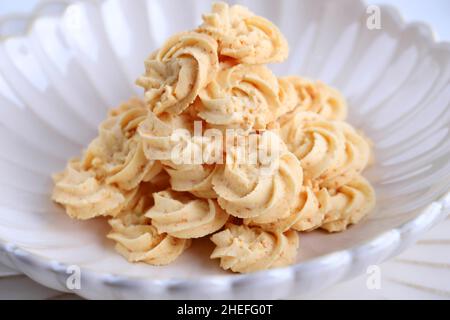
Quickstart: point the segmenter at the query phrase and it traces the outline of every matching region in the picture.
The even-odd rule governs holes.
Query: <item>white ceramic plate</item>
[[[365,273],[349,281],[343,282],[315,293],[298,296],[291,296],[290,299],[329,299],[333,300],[350,299],[354,300],[365,299],[409,299],[413,300],[422,299],[431,300],[450,299],[450,256],[448,252],[450,245],[450,217],[448,219],[424,234],[420,236],[420,240],[414,245],[397,257],[377,266],[378,286],[367,286],[368,279],[374,275],[372,268],[369,274]],[[0,265],[0,299],[56,299],[60,300],[75,299],[81,299],[77,296],[69,293],[62,293],[39,285],[24,275],[20,275],[17,271],[9,269]]]
[[[134,80],[143,70],[143,59],[172,33],[195,27],[200,21],[200,14],[209,10],[210,1],[140,1],[106,0],[102,1],[83,1],[68,5],[61,1],[53,1],[41,7],[32,18],[11,18],[0,22],[0,194],[0,261],[51,288],[66,291],[67,267],[73,265],[81,266],[81,288],[75,293],[88,298],[277,298],[311,292],[362,273],[369,266],[398,254],[426,230],[444,218],[450,210],[450,135],[450,44],[436,42],[429,28],[420,22],[406,25],[394,9],[382,6],[380,30],[368,30],[366,6],[358,0],[326,1],[240,1],[257,13],[274,21],[286,35],[292,48],[288,62],[273,67],[278,74],[297,74],[321,79],[341,89],[349,99],[351,122],[364,130],[375,143],[376,163],[366,174],[374,185],[378,196],[378,207],[368,219],[344,233],[332,235],[316,232],[302,236],[298,262],[294,266],[246,275],[233,275],[220,270],[216,262],[207,259],[212,246],[206,241],[198,243],[171,266],[159,267],[128,263],[114,252],[112,243],[104,238],[108,228],[104,221],[79,222],[71,220],[50,201],[51,182],[50,173],[63,169],[66,159],[77,154],[96,133],[96,126],[105,116],[106,110],[140,91],[133,84]]]

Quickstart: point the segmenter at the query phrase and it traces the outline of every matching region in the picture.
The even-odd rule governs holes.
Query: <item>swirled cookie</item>
[[[236,59],[241,63],[252,64],[261,64],[275,62],[281,62],[287,58],[289,52],[289,48],[285,38],[277,27],[269,21],[261,17],[255,15],[246,8],[238,5],[230,6],[225,3],[220,2],[213,4],[212,13],[203,15],[203,24],[199,27],[198,31],[208,34],[219,42],[219,54]]]
[[[113,230],[106,236],[116,242],[116,250],[130,262],[144,262],[153,265],[166,265],[172,262],[182,254],[190,245],[190,240],[176,238],[166,234],[159,234],[154,226],[150,225],[150,220],[144,216],[131,212],[125,212],[119,218],[108,220]]]
[[[239,128],[244,130],[259,129],[265,129],[269,123],[275,120],[279,111],[280,107],[278,83],[277,79],[267,67],[260,65],[247,65],[241,64],[226,68],[222,68],[215,79],[203,90],[199,94],[200,100],[196,107],[198,111],[198,116],[203,119],[208,123],[219,128]]]
[[[321,228],[330,232],[338,232],[346,230],[349,225],[357,223],[374,208],[376,199],[374,190],[368,181],[361,176],[356,176],[350,181],[336,190],[331,190],[331,192],[325,193],[321,199],[321,205],[326,213]]]
[[[229,214],[239,218],[250,218],[259,223],[269,223],[288,216],[294,200],[298,195],[303,179],[302,169],[295,155],[289,152],[284,144],[276,134],[265,132],[265,134],[256,135],[256,145],[260,153],[268,156],[266,164],[260,155],[253,164],[248,159],[242,162],[232,154],[227,154],[226,164],[219,166],[212,182],[218,197],[218,202]],[[241,153],[238,148],[237,154]],[[271,143],[265,140],[272,140]]]
[[[290,99],[295,99],[296,101],[295,112],[312,112],[320,115],[329,120],[345,120],[348,108],[346,100],[339,91],[319,81],[315,82],[308,79],[295,76],[290,76],[281,78],[280,79],[284,85],[290,93]],[[295,91],[295,96],[292,96],[293,91]]]
[[[159,162],[152,161],[148,161],[144,154],[143,145],[140,137],[136,133],[138,126],[147,118],[147,111],[144,104],[139,99],[132,99],[119,107],[111,111],[108,118],[99,127],[99,136],[91,142],[86,151],[83,158],[83,167],[87,170],[93,170],[96,174],[97,179],[104,180],[106,184],[114,184],[125,190],[130,190],[136,188],[140,182],[149,180],[161,171],[161,166]]]
[[[165,233],[178,238],[189,239],[202,237],[215,232],[221,228],[228,221],[228,214],[220,208],[216,201],[209,199],[205,200],[201,199],[196,199],[185,193],[181,193],[167,190],[153,194],[155,204],[146,214],[147,217],[152,219],[152,223],[160,233]]]
[[[292,264],[296,257],[298,246],[298,237],[296,231],[287,231],[286,233],[272,232],[267,232],[260,228],[227,224],[224,231],[214,234],[211,238],[216,247],[211,255],[211,259],[220,259],[220,265],[223,269],[241,273],[247,273],[276,267],[280,267]]]
[[[284,232],[291,229],[298,231],[311,231],[321,226],[325,216],[325,211],[321,206],[321,204],[312,188],[308,187],[303,187],[299,195],[298,199],[295,200],[296,205],[291,209],[291,213],[286,217],[270,223],[260,224],[256,223],[251,219],[245,219],[246,224],[259,226],[265,230],[270,230],[276,232]],[[323,191],[321,190],[319,194]]]
[[[361,173],[366,167],[371,156],[370,146],[367,140],[361,135],[350,125],[342,121],[336,121],[328,120],[321,116],[311,112],[299,112],[282,122],[280,126],[280,133],[283,139],[286,143],[290,151],[294,153],[301,161],[306,180],[313,180],[321,186],[328,188],[337,188]]]
[[[153,112],[149,112],[145,121],[141,123],[138,129],[138,133],[142,140],[143,148],[144,153],[147,159],[154,161],[154,160],[169,161],[175,158],[173,152],[177,150],[177,146],[182,145],[190,141],[191,135],[193,131],[193,121],[189,116],[183,115],[178,115],[164,114],[157,116]]]
[[[280,130],[281,136],[291,152],[292,152],[301,160],[301,164],[304,171],[305,178],[308,180],[315,179],[321,179],[324,175],[331,174],[333,170],[341,165],[345,160],[345,138],[343,133],[335,122],[328,120],[323,117],[311,112],[298,112],[292,117],[280,123],[281,128]]]
[[[371,150],[369,141],[355,130],[352,126],[345,122],[339,121],[336,124],[340,129],[343,134],[345,142],[345,151],[343,154],[343,161],[340,162],[339,166],[334,168],[334,170],[326,174],[320,182],[323,187],[336,189],[350,181],[356,176],[360,175],[367,166],[371,158]]]
[[[196,165],[182,164],[178,165],[168,161],[165,165],[165,171],[169,174],[171,186],[173,190],[183,192],[188,192],[200,198],[212,199],[216,199],[217,195],[213,188],[212,179],[216,171],[216,165]]]
[[[199,91],[207,85],[214,77],[218,69],[218,62],[217,43],[214,39],[207,35],[194,32],[184,32],[171,37],[158,51],[150,56],[145,62],[146,73],[137,80],[137,84],[145,89],[145,100],[151,111],[158,115],[165,112],[175,114],[181,114],[194,101]]]
[[[121,192],[118,188],[100,183],[96,178],[92,171],[85,171],[82,167],[80,161],[75,159],[70,161],[64,171],[53,176],[55,186],[52,195],[52,200],[64,206],[68,215],[73,218],[84,220],[94,218],[100,216],[116,216],[126,204],[128,199],[132,197],[133,191],[126,193]]]

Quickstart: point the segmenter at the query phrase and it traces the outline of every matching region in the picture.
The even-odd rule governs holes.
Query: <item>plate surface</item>
[[[335,300],[350,299],[354,300],[365,299],[409,299],[413,300],[422,299],[431,299],[436,300],[443,299],[450,300],[450,256],[448,252],[450,245],[450,219],[448,219],[423,235],[417,243],[397,257],[379,265],[378,273],[379,277],[378,286],[367,286],[370,277],[374,275],[372,270],[348,281],[338,284],[315,293],[289,297],[289,299],[320,299]],[[0,265],[0,299],[72,299],[80,299],[80,297],[73,294],[55,291],[39,285],[24,275]]]
[[[75,292],[86,298],[278,298],[312,292],[365,272],[368,266],[397,255],[425,231],[445,217],[450,212],[450,135],[450,44],[436,42],[429,28],[421,23],[405,24],[396,11],[389,7],[381,7],[381,29],[369,30],[366,23],[370,16],[365,5],[357,0],[327,1],[239,1],[254,11],[274,21],[287,36],[291,49],[289,61],[272,67],[277,74],[297,74],[323,80],[341,89],[349,99],[351,122],[365,131],[374,142],[376,162],[366,174],[376,188],[378,199],[377,209],[368,219],[344,233],[332,235],[316,232],[302,236],[298,263],[294,266],[246,275],[233,275],[220,270],[215,262],[207,258],[212,248],[208,241],[197,243],[171,266],[159,267],[128,263],[114,252],[112,243],[104,238],[108,228],[103,220],[80,222],[71,220],[50,201],[51,184],[50,173],[61,170],[69,157],[74,156],[96,135],[96,126],[105,117],[107,109],[132,96],[142,94],[133,82],[143,70],[143,59],[170,35],[178,31],[191,29],[200,23],[200,13],[209,11],[210,1],[140,1],[106,0],[102,1],[82,1],[67,5],[62,1],[51,1],[41,7],[32,18],[13,18],[0,21],[0,146],[3,150],[0,159],[0,262],[23,272],[40,283],[58,290],[67,291],[68,265],[81,267],[81,289]]]

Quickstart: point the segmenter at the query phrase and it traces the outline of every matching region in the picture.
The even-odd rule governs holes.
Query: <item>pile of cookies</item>
[[[53,200],[63,206],[70,217],[83,220],[106,216],[112,228],[107,237],[116,242],[116,250],[131,262],[143,262],[153,265],[167,265],[187,250],[194,238],[210,237],[215,246],[210,258],[219,259],[223,269],[244,273],[294,264],[298,248],[298,233],[321,229],[331,232],[343,231],[350,225],[358,222],[371,211],[375,203],[374,189],[361,174],[371,160],[371,145],[365,137],[346,122],[347,104],[338,91],[324,84],[293,76],[277,78],[265,64],[284,61],[288,55],[288,44],[281,32],[272,23],[242,7],[215,3],[211,13],[203,15],[203,24],[194,30],[175,35],[145,61],[145,73],[136,81],[146,92],[143,100],[135,98],[110,111],[107,118],[99,127],[99,133],[79,158],[70,160],[64,172],[54,175]]]

